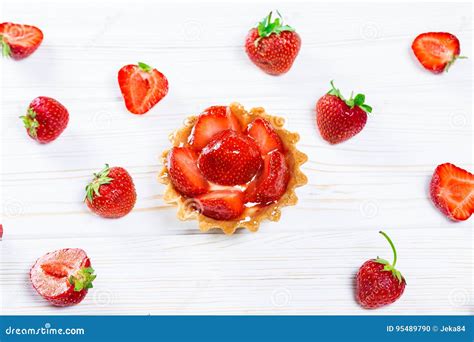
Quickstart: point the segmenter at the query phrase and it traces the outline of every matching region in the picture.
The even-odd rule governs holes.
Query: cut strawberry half
[[[445,163],[438,166],[435,170],[431,180],[430,189],[430,195],[433,202],[440,211],[449,218],[456,221],[460,221],[468,219],[474,211],[474,175],[471,173],[450,163]]]
[[[9,22],[0,24],[0,43],[2,47],[2,53],[4,57],[10,57],[16,60],[19,60],[27,57],[33,53],[40,45],[43,39],[43,34],[41,30],[34,26],[12,23]]]
[[[456,36],[449,33],[441,32],[431,32],[418,35],[412,43],[412,49],[416,57],[423,66],[426,69],[434,73],[440,73],[448,70],[451,65],[459,58],[465,58],[459,56],[460,52],[460,43]]]
[[[138,65],[127,65],[121,68],[118,74],[118,81],[125,103],[127,109],[134,114],[143,114],[147,112],[155,105],[165,97],[168,92],[168,80],[162,73],[146,64],[139,62]]]
[[[196,207],[202,215],[218,220],[230,220],[238,218],[244,212],[244,197],[242,192],[238,190],[216,190],[195,198]]]
[[[261,154],[264,155],[274,150],[279,150],[277,151],[283,152],[283,144],[279,136],[273,129],[269,122],[261,118],[257,118],[247,126],[247,134],[254,139],[257,143],[259,147]]]
[[[175,147],[168,153],[167,166],[171,181],[175,189],[184,196],[193,197],[207,192],[209,188],[209,183],[201,174],[197,166],[198,154],[191,149],[184,147]]]
[[[198,160],[198,166],[205,178],[210,181],[222,185],[240,185],[246,183],[251,180],[260,168],[262,163],[262,159],[257,146],[253,140],[247,136],[230,129],[217,134],[202,151]]]
[[[240,124],[237,118],[232,113],[228,107],[224,106],[211,106],[205,110],[200,114],[196,123],[189,137],[189,145],[198,151],[205,147],[215,135],[225,130],[230,129],[237,131],[241,130]]]
[[[49,253],[39,258],[30,270],[30,278],[33,286],[38,293],[45,299],[56,306],[68,306],[77,304],[83,300],[87,293],[88,289],[92,288],[92,282],[96,278],[89,259],[86,254],[82,249],[72,248],[74,249],[63,249]]]
[[[245,201],[246,203],[250,202],[264,204],[268,204],[278,200],[286,191],[290,177],[289,169],[284,155],[280,151],[275,150],[264,157],[264,163],[260,173],[248,186],[245,192]]]

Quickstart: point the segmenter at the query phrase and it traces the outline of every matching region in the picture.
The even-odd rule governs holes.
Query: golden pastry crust
[[[286,159],[289,165],[290,173],[290,179],[286,191],[279,200],[266,206],[246,208],[245,214],[243,219],[231,221],[223,221],[210,218],[200,214],[196,207],[196,202],[191,198],[187,198],[178,193],[174,188],[168,176],[167,162],[166,162],[169,150],[164,151],[162,155],[162,160],[164,166],[158,177],[159,181],[166,186],[163,198],[166,203],[170,203],[178,206],[177,217],[181,220],[192,220],[197,219],[201,231],[206,232],[211,229],[216,228],[220,229],[227,234],[232,234],[239,228],[245,228],[255,233],[263,220],[277,221],[280,219],[282,207],[295,205],[298,199],[295,193],[295,189],[304,185],[307,183],[307,178],[300,169],[300,166],[307,161],[307,155],[296,149],[296,144],[299,140],[299,134],[284,129],[284,119],[280,117],[268,115],[262,107],[252,108],[248,113],[241,104],[233,102],[229,107],[236,118],[240,120],[242,127],[245,127],[257,117],[263,118],[271,123],[275,131],[281,139],[286,149]],[[169,136],[173,147],[186,144],[198,117],[199,116],[189,116],[185,123],[185,126],[177,130]]]

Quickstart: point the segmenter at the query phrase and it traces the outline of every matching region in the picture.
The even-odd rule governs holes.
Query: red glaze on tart
[[[198,219],[200,230],[207,231],[212,228],[219,228],[228,234],[234,233],[237,228],[246,228],[252,231],[258,230],[261,221],[267,219],[274,221],[280,220],[281,207],[296,204],[295,188],[307,184],[307,178],[300,170],[300,166],[307,161],[307,156],[295,148],[300,135],[283,129],[284,119],[266,114],[263,108],[255,108],[247,112],[239,103],[233,103],[229,106],[213,106],[206,109],[198,116],[189,117],[185,126],[172,134],[170,138],[173,147],[162,154],[164,167],[160,175],[160,181],[167,186],[163,197],[166,202],[178,205],[178,218],[183,220]]]

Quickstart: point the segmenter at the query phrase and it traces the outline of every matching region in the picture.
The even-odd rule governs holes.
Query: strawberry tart
[[[170,138],[173,147],[162,154],[164,167],[159,176],[160,181],[166,185],[164,201],[178,205],[178,218],[182,220],[197,219],[202,232],[214,228],[220,228],[227,234],[232,234],[239,228],[246,228],[251,231],[257,231],[262,220],[278,221],[281,214],[280,208],[297,204],[295,189],[307,183],[307,178],[300,170],[300,166],[307,161],[307,156],[295,148],[300,136],[283,128],[284,119],[266,114],[264,108],[254,108],[247,112],[239,103],[233,103],[229,106],[211,106],[197,116],[189,117],[184,127],[174,132]]]

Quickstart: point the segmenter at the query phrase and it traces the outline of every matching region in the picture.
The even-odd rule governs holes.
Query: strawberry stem
[[[283,25],[283,19],[279,11],[277,9],[276,13],[279,16],[272,21],[272,16],[273,12],[271,11],[267,17],[265,17],[262,21],[258,23],[257,29],[259,36],[259,38],[255,40],[254,44],[257,46],[259,42],[262,38],[268,37],[273,34],[279,35],[281,32],[288,31],[292,32],[296,30],[288,25]]]
[[[395,266],[397,261],[397,254],[396,249],[393,243],[386,233],[382,231],[378,232],[383,235],[389,243],[392,249],[394,258],[392,264],[390,264],[387,260],[377,257],[378,258],[374,261],[384,265],[384,270],[392,272],[393,276],[397,278],[400,282],[404,279],[400,272],[396,269],[395,270]]]
[[[103,170],[102,170],[98,173],[94,173],[94,177],[93,181],[89,183],[86,187],[86,195],[84,201],[88,200],[91,204],[94,196],[100,197],[100,193],[99,190],[101,185],[108,184],[114,179],[109,177],[108,177],[110,170],[109,165],[105,163],[105,166]]]
[[[382,231],[379,231],[379,233],[383,235],[386,238],[390,245],[392,249],[394,257],[392,265],[392,267],[395,267],[397,260],[397,254],[396,249],[393,243],[386,233]]]

